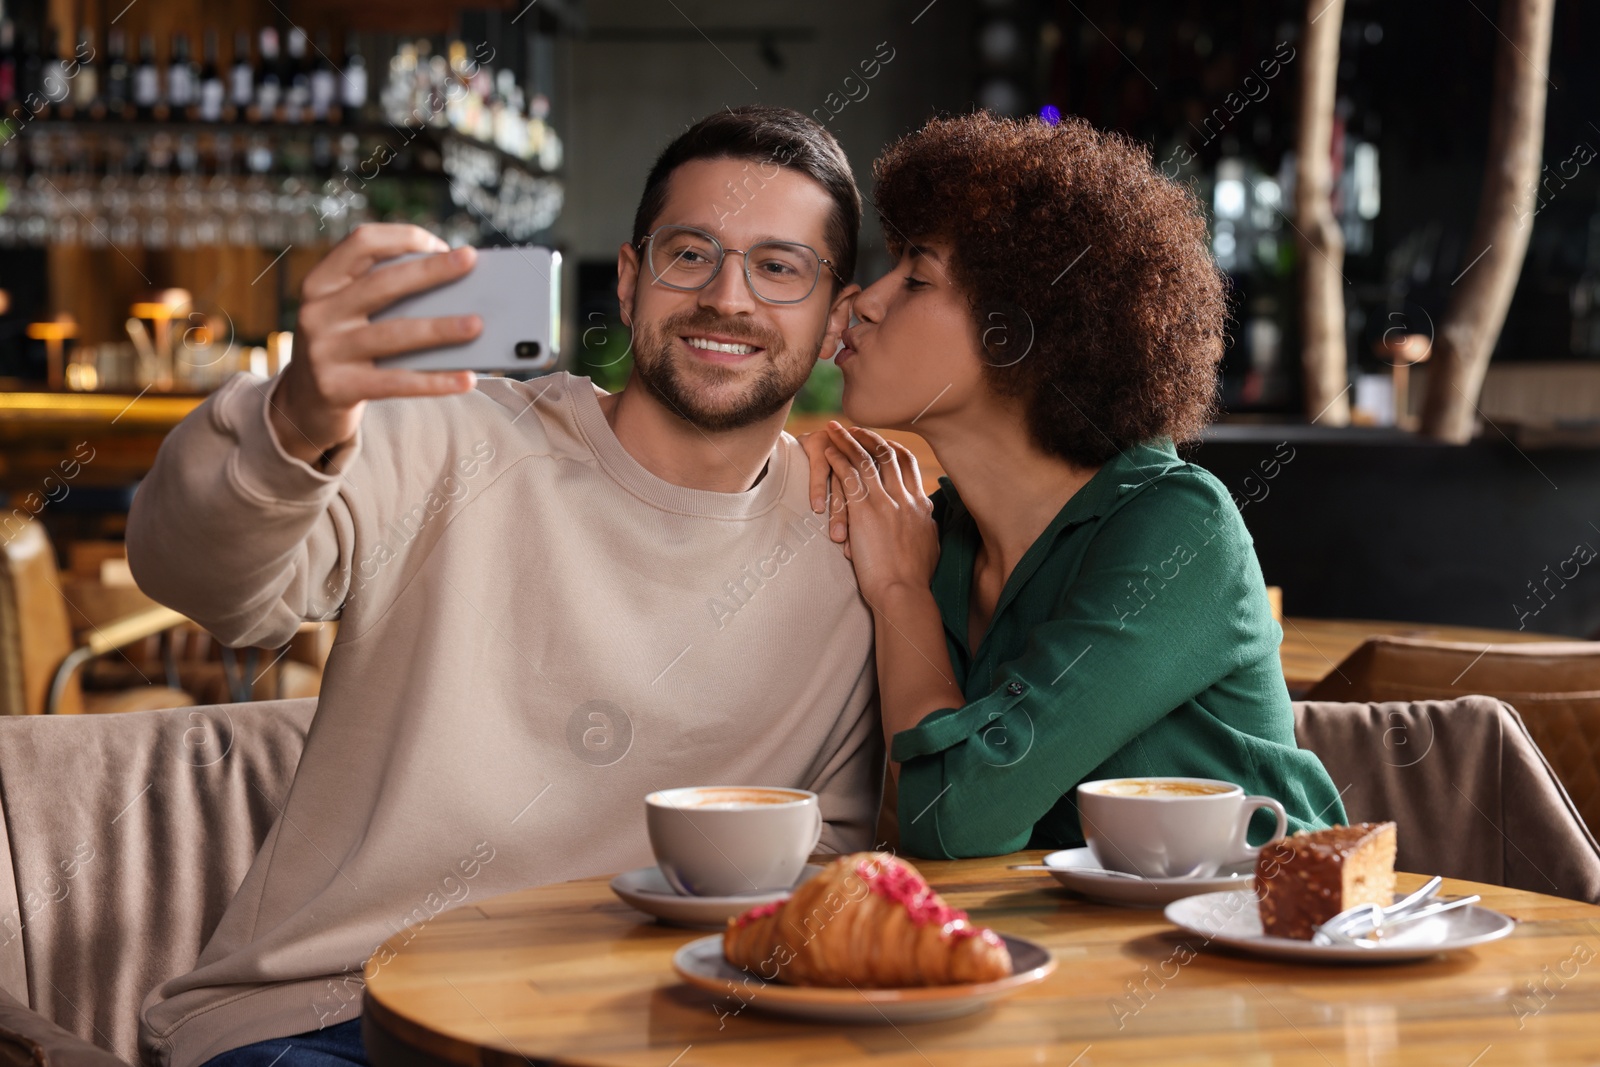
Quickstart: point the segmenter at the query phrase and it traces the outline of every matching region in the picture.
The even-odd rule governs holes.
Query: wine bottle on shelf
[[[524,158],[532,159],[541,155],[545,150],[545,141],[549,132],[546,120],[550,108],[548,99],[541,94],[536,93],[530,100],[528,110],[526,148],[527,154]]]
[[[307,121],[311,103],[310,72],[307,54],[307,38],[304,30],[297,26],[290,26],[287,37],[287,56],[284,62],[284,73],[281,78],[284,90],[284,117],[286,122],[297,123]]]
[[[167,101],[172,119],[193,119],[197,113],[197,75],[191,58],[187,33],[177,32],[172,36],[167,79]]]
[[[312,120],[318,122],[338,121],[338,79],[327,56],[330,45],[326,30],[318,32],[316,54],[310,74],[310,108]]]
[[[113,120],[126,119],[132,100],[132,70],[127,60],[124,33],[120,28],[112,27],[107,33],[107,64],[104,100],[107,117]]]
[[[418,125],[419,121],[415,114],[416,97],[415,93],[418,56],[416,46],[410,42],[402,42],[389,61],[389,69],[382,100],[385,120],[396,126]]]
[[[197,112],[200,119],[207,122],[214,122],[222,120],[226,97],[225,88],[217,63],[218,38],[216,29],[206,29],[204,33],[202,50],[203,54],[199,77]]]
[[[250,109],[254,96],[255,75],[251,62],[251,36],[248,30],[238,30],[235,35],[232,60],[229,76],[229,95],[224,117],[230,121],[245,119]]]
[[[73,113],[70,79],[59,49],[60,37],[56,26],[49,26],[46,31],[40,91],[46,110],[63,118],[71,118]]]
[[[449,116],[447,112],[447,104],[450,98],[447,92],[448,83],[452,80],[446,53],[437,53],[429,56],[427,64],[427,76],[424,83],[426,87],[427,124],[436,128],[447,128],[449,124]]]
[[[18,81],[18,96],[25,102],[33,95],[36,101],[42,100],[43,59],[40,52],[38,36],[31,28],[25,30],[22,36],[22,51],[19,62]]]
[[[0,105],[9,105],[18,99],[18,59],[15,41],[16,37],[14,23],[9,19],[0,19]]]
[[[514,135],[512,131],[516,116],[510,109],[515,90],[514,75],[509,69],[504,68],[495,73],[494,90],[489,97],[488,108],[490,119],[490,129],[492,142],[503,151],[514,154]]]
[[[368,94],[368,71],[365,59],[359,50],[355,36],[351,34],[346,36],[344,64],[340,79],[339,104],[345,121],[359,121],[365,117]]]
[[[477,107],[464,72],[467,53],[465,42],[454,40],[447,47],[448,65],[441,80],[436,87],[439,95],[438,102],[443,109],[446,124],[457,131],[470,136],[474,135],[477,118]]]
[[[77,75],[72,81],[71,96],[76,115],[97,119],[104,117],[104,103],[100,96],[100,70],[93,44],[93,31],[87,25],[79,29],[75,55],[78,65]]]
[[[260,122],[273,122],[278,120],[282,96],[282,85],[280,73],[279,40],[277,29],[265,26],[259,33],[259,61],[253,108],[254,120]]]
[[[473,136],[482,141],[494,142],[496,129],[493,105],[497,95],[496,90],[498,74],[486,63],[475,64],[470,74],[466,78],[470,91],[477,103]]]
[[[155,60],[155,48],[153,35],[145,34],[140,37],[138,64],[133,70],[133,101],[138,118],[147,119],[155,117],[157,108],[161,103],[160,75]]]

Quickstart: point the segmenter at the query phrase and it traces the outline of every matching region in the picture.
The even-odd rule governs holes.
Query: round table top
[[[541,886],[462,906],[388,942],[396,954],[367,980],[363,1029],[373,1067],[477,1066],[561,1063],[672,1067],[761,1064],[971,1065],[976,1064],[1233,1064],[1434,1063],[1473,1067],[1501,1064],[1593,1064],[1600,1044],[1600,907],[1512,889],[1447,879],[1443,893],[1482,893],[1484,905],[1520,920],[1510,938],[1428,961],[1370,966],[1297,966],[1202,948],[1180,967],[1171,964],[1180,945],[1197,941],[1166,922],[1161,911],[1106,906],[1075,897],[1042,872],[1010,871],[1007,864],[1037,862],[1042,851],[975,860],[920,861],[916,865],[949,902],[968,911],[976,922],[1048,945],[1060,965],[1046,980],[975,1014],[942,1022],[866,1025],[806,1022],[747,1011],[717,1014],[718,997],[682,984],[670,966],[676,948],[707,933],[661,925],[615,898],[605,877]],[[1420,885],[1421,877],[1401,874],[1401,891]]]

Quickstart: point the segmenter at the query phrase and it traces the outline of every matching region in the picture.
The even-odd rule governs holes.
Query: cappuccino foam
[[[1105,784],[1094,791],[1103,795],[1141,797],[1191,797],[1222,794],[1232,792],[1235,787],[1227,784],[1165,780],[1151,780],[1129,779]]]

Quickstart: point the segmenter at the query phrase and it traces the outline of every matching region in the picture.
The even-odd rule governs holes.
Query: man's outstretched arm
[[[360,425],[368,399],[458,394],[474,386],[471,372],[425,372],[380,368],[374,360],[403,352],[470,339],[482,328],[476,316],[370,322],[367,316],[408,294],[441,285],[470,271],[475,255],[471,249],[400,263],[369,274],[378,262],[407,253],[447,251],[445,243],[415,225],[362,225],[329,253],[304,280],[292,361],[279,378],[266,382],[248,375],[236,375],[170,433],[132,503],[127,536],[130,567],[144,592],[201,623],[229,645],[274,644],[287,639],[301,620],[336,615],[349,589],[354,523],[344,488],[361,455]]]

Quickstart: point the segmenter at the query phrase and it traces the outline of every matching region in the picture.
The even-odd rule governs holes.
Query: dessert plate
[[[1225,867],[1214,876],[1191,878],[1147,878],[1131,875],[1099,873],[1101,867],[1087,846],[1049,853],[1041,862],[1051,869],[1049,873],[1059,883],[1093,900],[1110,904],[1147,907],[1158,907],[1194,895],[1251,886],[1253,882],[1254,863]]]
[[[813,1020],[852,1023],[892,1024],[952,1018],[977,1011],[991,1002],[1045,979],[1058,965],[1049,950],[1033,942],[1001,934],[1013,961],[1013,974],[992,982],[897,989],[797,986],[763,980],[759,975],[733,966],[724,957],[720,934],[698,939],[681,947],[673,957],[673,968],[685,982],[721,996],[714,1007],[720,1019],[750,1007],[771,1013]]]
[[[1175,901],[1165,909],[1165,916],[1175,924],[1206,939],[1205,944],[1216,944],[1266,958],[1318,963],[1375,963],[1417,960],[1482,944],[1507,936],[1514,928],[1516,920],[1493,910],[1472,904],[1415,922],[1397,930],[1371,947],[1348,945],[1319,945],[1296,939],[1264,936],[1256,895],[1248,890],[1204,894]],[[1404,894],[1395,894],[1397,902]]]
[[[610,887],[616,895],[631,906],[668,924],[701,929],[721,929],[729,918],[757,905],[784,899],[793,892],[793,888],[765,893],[730,897],[695,897],[679,895],[669,886],[658,867],[653,865],[619,874],[611,880]],[[807,864],[795,885],[805,882],[823,869],[818,865]]]

